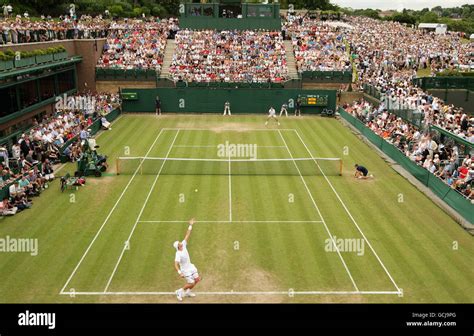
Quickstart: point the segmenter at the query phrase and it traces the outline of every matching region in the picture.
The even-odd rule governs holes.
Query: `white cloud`
[[[437,6],[448,7],[456,7],[460,6],[464,4],[471,4],[473,0],[389,0],[391,1],[383,0],[331,0],[331,2],[338,5],[342,7],[363,8],[384,9],[382,10],[392,9],[401,10],[404,8],[411,9],[415,9],[419,10],[425,8],[432,8]]]

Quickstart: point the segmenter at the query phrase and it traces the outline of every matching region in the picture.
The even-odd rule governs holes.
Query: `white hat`
[[[175,241],[173,244],[173,247],[177,250],[178,249],[179,241]]]

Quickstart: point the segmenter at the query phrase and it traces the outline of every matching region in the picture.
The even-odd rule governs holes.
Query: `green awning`
[[[82,62],[82,56],[75,56],[64,60],[37,65],[30,67],[23,68],[10,71],[0,72],[0,81],[4,80],[11,77],[16,77],[40,71],[57,67],[70,65]]]

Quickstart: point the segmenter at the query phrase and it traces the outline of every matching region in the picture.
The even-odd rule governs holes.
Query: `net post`
[[[120,158],[117,158],[116,161],[116,174],[119,175],[120,175],[119,166],[119,162]]]
[[[340,161],[340,170],[339,175],[342,176],[343,170],[343,162],[341,158]]]

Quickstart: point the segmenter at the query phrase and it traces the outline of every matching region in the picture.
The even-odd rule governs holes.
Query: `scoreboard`
[[[121,93],[121,96],[122,100],[138,100],[138,93],[136,92],[127,92],[125,93]]]
[[[299,95],[298,98],[300,99],[302,108],[303,107],[327,107],[329,102],[328,101],[328,95]]]

